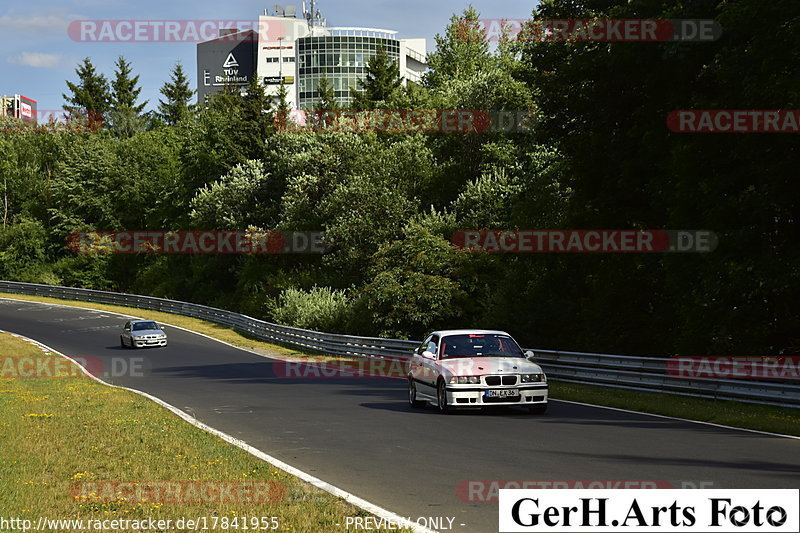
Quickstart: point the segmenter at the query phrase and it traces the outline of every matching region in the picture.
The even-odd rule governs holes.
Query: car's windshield
[[[133,331],[151,330],[155,330],[160,329],[156,323],[151,321],[146,322],[136,322],[132,324]]]
[[[441,358],[468,357],[524,357],[523,351],[515,341],[509,336],[500,334],[461,334],[444,337],[441,344]]]

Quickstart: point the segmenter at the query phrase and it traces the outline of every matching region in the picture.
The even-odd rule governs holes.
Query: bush
[[[454,249],[448,241],[417,223],[412,222],[404,228],[404,239],[385,244],[373,257],[372,279],[363,289],[360,295],[369,311],[378,334],[382,336],[405,338],[418,338],[438,326],[450,327],[462,317],[466,296],[460,283],[457,270],[462,261],[462,254]]]
[[[345,290],[336,290],[326,287],[315,287],[308,291],[291,288],[284,291],[270,309],[273,320],[284,325],[319,331],[336,332],[341,331],[347,322],[350,311],[350,302]]]

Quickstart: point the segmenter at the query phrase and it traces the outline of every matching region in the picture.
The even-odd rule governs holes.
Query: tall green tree
[[[453,14],[444,35],[435,35],[436,50],[428,55],[429,70],[424,77],[424,85],[433,88],[440,87],[449,79],[461,79],[470,77],[487,68],[491,61],[491,56],[485,32],[480,25],[478,12],[471,5],[459,16]]]
[[[456,251],[448,241],[416,223],[410,223],[404,227],[400,239],[387,242],[373,255],[370,272],[371,280],[363,289],[362,298],[372,315],[380,334],[391,337],[422,338],[429,331],[439,325],[459,323],[463,305],[467,299],[459,281],[458,271],[463,255]]]
[[[288,98],[289,92],[287,87],[285,83],[281,80],[278,90],[277,94],[273,101],[276,111],[281,112],[287,113],[291,111],[291,107],[288,102]]]
[[[398,63],[390,57],[388,53],[383,47],[379,46],[375,55],[368,60],[365,79],[359,80],[360,91],[351,88],[351,95],[353,99],[352,105],[353,109],[374,109],[377,103],[388,101],[402,85]]]
[[[314,111],[326,111],[337,110],[341,107],[336,99],[334,88],[327,76],[324,75],[320,80],[317,91],[317,99],[314,105]]]
[[[800,18],[785,15],[798,9],[790,0],[764,3],[757,0],[680,2],[622,2],[618,0],[555,0],[539,3],[533,19],[593,18],[638,19],[682,18],[718,20],[725,31],[719,40],[692,47],[687,43],[664,42],[634,49],[625,43],[583,42],[565,44],[522,39],[519,46],[526,71],[523,78],[535,90],[541,118],[534,131],[539,142],[558,148],[569,165],[562,184],[573,191],[565,224],[575,228],[708,228],[718,233],[720,245],[712,254],[600,255],[582,260],[563,255],[560,265],[552,265],[528,297],[533,301],[549,301],[551,287],[572,287],[561,294],[578,304],[572,312],[553,321],[594,325],[592,333],[576,335],[574,350],[604,345],[632,353],[798,353],[800,315],[795,304],[800,288],[797,266],[800,203],[793,168],[799,159],[797,142],[777,134],[742,134],[735,136],[670,132],[665,120],[672,110],[739,109],[794,109],[800,101],[798,62],[786,59],[799,55]],[[520,324],[528,330],[539,330],[534,323]]]
[[[267,94],[265,86],[257,76],[252,76],[246,91],[241,100],[243,130],[246,135],[243,140],[253,147],[252,152],[255,157],[259,157],[263,152],[264,141],[274,130],[274,113],[272,109],[272,97]]]
[[[128,137],[134,133],[145,129],[147,121],[141,114],[148,101],[137,104],[141,90],[139,86],[139,75],[132,76],[131,64],[120,55],[115,63],[114,78],[111,83],[110,106],[108,127],[118,135]]]
[[[159,92],[164,96],[166,100],[159,100],[158,111],[158,116],[165,122],[170,125],[174,125],[188,118],[192,114],[194,107],[189,103],[194,94],[194,90],[190,89],[188,77],[187,79],[181,63],[177,62],[170,73],[170,80],[164,83]]]
[[[308,116],[308,124],[313,128],[317,128],[323,130],[336,127],[338,120],[335,112],[341,108],[336,99],[334,88],[327,77],[324,75],[319,81],[317,92],[317,98],[314,103],[313,108],[313,113]]]
[[[114,78],[111,83],[111,87],[110,102],[111,108],[116,110],[124,108],[129,108],[134,110],[138,114],[142,112],[148,101],[138,104],[137,103],[142,88],[138,86],[140,75],[132,76],[131,63],[125,60],[123,56],[119,56],[115,63]]]
[[[97,71],[90,58],[86,57],[75,70],[79,80],[75,83],[66,81],[70,94],[61,94],[65,101],[65,109],[73,115],[84,116],[88,115],[90,120],[102,122],[109,109],[110,101],[109,86],[106,77]]]
[[[285,130],[291,128],[290,119],[291,107],[288,102],[288,89],[282,79],[277,94],[272,101],[272,106],[274,107],[276,127],[280,130]]]

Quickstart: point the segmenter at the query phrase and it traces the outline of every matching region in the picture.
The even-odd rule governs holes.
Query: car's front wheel
[[[446,389],[446,384],[444,380],[440,379],[438,383],[437,390],[437,404],[440,412],[448,415],[451,411],[449,407],[447,402]]]
[[[130,339],[130,348],[132,349],[136,349],[136,345],[134,340],[132,336]]]
[[[120,343],[122,348],[126,348],[125,341],[124,343],[124,339],[121,335],[120,337]]]
[[[417,394],[415,382],[412,378],[409,378],[408,383],[409,404],[413,408],[420,408],[424,407],[426,402],[422,400],[417,400]]]

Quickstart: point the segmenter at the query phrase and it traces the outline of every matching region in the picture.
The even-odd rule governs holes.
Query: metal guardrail
[[[271,323],[229,311],[197,304],[150,297],[95,290],[5,281],[0,281],[0,292],[33,295],[63,299],[125,306],[158,311],[200,319],[230,327],[262,340],[276,342],[319,352],[330,355],[360,357],[406,358],[412,350],[419,345],[419,341],[338,335],[331,333],[318,332]]]
[[[732,400],[778,406],[800,408],[800,384],[771,381],[759,381],[748,379],[696,378],[670,375],[667,370],[667,359],[663,358],[613,355],[575,352],[564,352],[540,349],[534,351],[537,355],[536,360],[545,370],[549,377],[562,381],[624,389],[639,390],[687,396],[724,400]]]
[[[560,381],[689,396],[800,408],[800,384],[730,379],[687,378],[671,376],[667,372],[667,360],[663,358],[628,356],[531,349],[549,377]],[[406,359],[421,341],[343,335],[320,332],[271,323],[229,311],[197,304],[157,298],[103,291],[16,282],[0,281],[0,292],[33,295],[117,305],[159,311],[196,318],[233,328],[256,338],[337,356]]]

